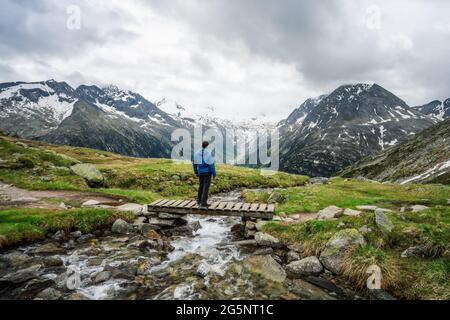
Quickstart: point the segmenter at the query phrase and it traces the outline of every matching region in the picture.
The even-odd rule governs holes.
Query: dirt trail
[[[0,182],[0,207],[12,207],[10,206],[33,208],[61,208],[61,203],[68,202],[72,202],[83,203],[89,200],[95,200],[101,203],[109,203],[113,204],[115,203],[126,202],[126,197],[107,195],[99,193],[75,191],[54,190],[36,191],[25,190],[11,185],[5,184]]]

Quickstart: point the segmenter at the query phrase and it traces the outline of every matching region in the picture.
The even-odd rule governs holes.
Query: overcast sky
[[[174,100],[193,111],[200,113],[210,107],[214,107],[218,116],[239,119],[264,116],[269,120],[279,120],[285,117],[306,98],[329,92],[342,84],[360,82],[377,83],[401,97],[411,106],[450,97],[450,1],[442,0],[371,0],[312,1],[289,0],[280,1],[266,0],[157,0],[153,1],[135,0],[1,0],[0,8],[0,82],[15,81],[38,81],[53,78],[76,86],[80,84],[112,84],[141,93],[150,101],[156,102],[163,98]],[[81,26],[77,29],[76,16],[66,13],[71,4],[80,8]]]

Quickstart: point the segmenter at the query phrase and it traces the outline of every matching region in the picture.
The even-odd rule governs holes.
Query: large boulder
[[[390,233],[394,227],[393,223],[390,220],[384,211],[378,208],[378,209],[375,210],[375,221],[377,225],[381,230],[384,233]]]
[[[323,271],[323,267],[321,263],[317,257],[313,256],[289,263],[286,267],[288,274],[293,277],[299,277],[307,275],[318,275]]]
[[[257,232],[254,237],[255,241],[257,242],[259,246],[267,246],[275,248],[279,248],[283,247],[283,246],[278,239],[268,234],[260,232]]]
[[[84,178],[89,186],[89,187],[96,188],[106,187],[106,181],[102,174],[101,173],[95,166],[91,164],[87,164],[83,163],[84,164],[78,164],[70,167],[71,171],[75,174],[79,176]]]
[[[343,209],[336,206],[330,206],[318,212],[317,219],[322,220],[327,220],[337,218],[342,215],[342,214],[344,210]]]
[[[132,203],[128,203],[117,207],[117,210],[125,212],[133,212],[136,216],[140,216],[143,215],[143,206],[138,204]]]
[[[44,300],[58,300],[62,297],[62,293],[59,291],[53,288],[47,288],[39,293],[37,296],[37,298]]]
[[[355,229],[343,229],[345,230],[338,231],[327,243],[321,253],[320,257],[320,261],[324,267],[335,274],[340,274],[341,272],[342,262],[346,252],[350,249],[356,246],[360,246],[366,243],[362,235]]]
[[[279,203],[283,203],[287,201],[288,200],[288,196],[287,195],[277,191],[273,191],[270,195],[268,199],[268,203],[272,204]]]
[[[246,269],[253,273],[259,274],[261,276],[271,281],[278,282],[284,282],[286,278],[286,273],[282,267],[274,260],[272,256],[268,255],[260,255],[258,256],[251,256],[246,258],[243,262]]]

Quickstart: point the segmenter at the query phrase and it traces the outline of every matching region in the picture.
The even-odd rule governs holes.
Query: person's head
[[[208,147],[209,146],[209,142],[207,141],[203,141],[202,145],[202,149],[203,147],[204,149]]]

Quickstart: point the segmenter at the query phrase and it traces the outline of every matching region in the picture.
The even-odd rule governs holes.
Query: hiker
[[[196,175],[199,179],[199,185],[197,202],[201,209],[205,209],[208,208],[208,195],[212,177],[216,178],[216,172],[215,168],[214,159],[211,154],[206,148],[209,146],[209,142],[205,141],[202,144],[202,148],[194,154],[193,164],[193,168]]]

